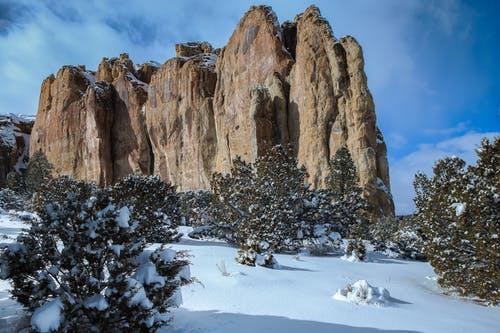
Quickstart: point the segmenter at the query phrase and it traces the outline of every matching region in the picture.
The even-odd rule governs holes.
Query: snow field
[[[263,332],[285,332],[289,333],[308,332],[320,333],[333,332],[361,333],[376,332],[458,332],[497,333],[500,316],[500,307],[485,307],[463,299],[444,295],[437,286],[431,266],[426,263],[391,259],[379,254],[369,252],[367,262],[349,262],[333,256],[317,257],[276,254],[280,269],[244,266],[235,262],[237,249],[220,242],[194,240],[184,236],[179,243],[171,246],[173,250],[188,250],[191,256],[191,274],[201,282],[182,287],[183,306],[173,311],[174,319],[170,325],[159,332],[189,333],[202,332],[238,333]],[[359,280],[366,280],[369,285],[387,289],[390,294],[383,306],[360,304],[336,300],[331,297],[340,289]],[[21,306],[7,297],[10,286],[5,280],[0,280],[0,333],[16,332],[23,322]],[[0,228],[1,242],[10,242],[24,225],[16,219],[0,213]],[[103,306],[98,299],[89,299],[88,306]],[[227,274],[223,275],[217,265],[221,266],[223,261]],[[169,250],[163,254],[168,257]]]

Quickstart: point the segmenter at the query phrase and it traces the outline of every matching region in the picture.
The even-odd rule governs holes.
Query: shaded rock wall
[[[8,114],[10,115],[0,115],[0,188],[4,187],[7,174],[14,171],[20,173],[25,169],[26,169],[29,157],[29,150],[30,134],[34,123],[34,119]]]

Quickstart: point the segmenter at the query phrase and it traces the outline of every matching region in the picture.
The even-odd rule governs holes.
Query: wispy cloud
[[[423,133],[427,135],[436,135],[445,136],[452,135],[460,133],[464,133],[469,128],[469,124],[470,122],[466,121],[468,122],[461,122],[459,123],[455,126],[449,128],[435,129],[425,129],[424,128]]]

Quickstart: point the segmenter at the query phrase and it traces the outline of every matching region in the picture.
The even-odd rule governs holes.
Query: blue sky
[[[102,58],[116,56],[126,51],[136,63],[152,60],[163,62],[174,55],[174,44],[182,41],[207,40],[217,47],[223,47],[238,22],[250,5],[267,4],[273,7],[280,21],[291,20],[311,4],[316,4],[331,24],[336,37],[352,34],[363,46],[369,87],[374,97],[379,125],[384,134],[388,147],[392,187],[397,213],[410,213],[413,209],[412,175],[419,170],[429,172],[435,160],[446,155],[460,156],[470,163],[474,161],[474,149],[481,137],[499,135],[500,125],[500,1],[418,0],[363,0],[339,1],[327,0],[305,1],[234,1],[230,4],[227,0],[139,1],[55,1],[0,0],[0,113],[35,114],[37,108],[40,85],[43,79],[66,64],[86,64],[88,68],[95,69]]]

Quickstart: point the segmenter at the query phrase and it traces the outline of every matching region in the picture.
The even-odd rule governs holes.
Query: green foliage
[[[179,195],[180,205],[180,209],[181,217],[183,224],[190,226],[197,227],[203,226],[207,218],[206,212],[211,204],[212,200],[212,195],[210,191],[204,190],[193,191],[189,190],[189,191],[180,192]]]
[[[336,153],[334,159],[330,161],[329,175],[327,177],[326,182],[327,188],[331,191],[334,202],[332,208],[333,214],[338,221],[343,225],[342,236],[350,238],[354,238],[367,239],[369,231],[368,221],[365,215],[368,207],[367,203],[361,196],[361,187],[358,185],[359,179],[354,162],[347,147],[343,145]]]
[[[429,261],[438,275],[440,285],[452,289],[463,295],[475,295],[494,304],[498,303],[500,292],[500,268],[498,258],[500,251],[498,236],[500,232],[500,224],[498,220],[500,204],[499,196],[500,180],[500,138],[496,137],[492,143],[485,139],[477,151],[479,159],[476,165],[465,168],[465,162],[456,157],[439,160],[434,167],[431,179],[423,174],[417,174],[414,182],[416,194],[415,201],[417,209],[415,217],[427,238],[424,249]]]
[[[113,204],[120,207],[126,206],[130,211],[130,216],[136,225],[137,232],[145,236],[147,241],[165,243],[173,240],[177,240],[180,236],[175,229],[179,225],[180,219],[180,204],[179,197],[175,189],[171,184],[163,182],[158,176],[147,176],[135,174],[127,176],[114,185],[110,186],[108,192],[110,197],[113,198]]]
[[[30,194],[32,194],[39,190],[42,185],[46,184],[53,178],[51,174],[53,168],[52,164],[48,162],[46,155],[40,150],[38,150],[31,156],[28,165],[27,169],[24,176],[24,182],[26,187],[26,191]]]
[[[155,194],[169,193],[169,185],[161,186],[154,178],[131,177],[108,189],[102,189],[93,184],[62,177],[41,186],[35,197],[34,208],[40,219],[31,221],[31,228],[20,235],[15,243],[2,248],[0,257],[1,277],[10,279],[13,285],[12,296],[31,313],[50,301],[59,300],[62,304],[62,313],[59,332],[151,332],[167,323],[169,308],[177,304],[180,284],[189,280],[188,263],[183,254],[161,247],[153,251],[145,250],[149,236],[146,229],[159,230],[166,224],[164,216],[157,213],[159,208],[150,205]],[[146,195],[145,190],[149,184],[156,187],[157,192]],[[139,225],[147,219],[151,219],[146,227]],[[160,205],[168,201],[158,197]]]
[[[26,188],[25,181],[23,176],[14,171],[7,173],[5,184],[6,185],[6,189],[10,190],[18,195],[22,196],[27,194]]]
[[[359,185],[359,177],[353,160],[347,147],[345,145],[339,148],[335,154],[334,159],[330,160],[329,167],[329,174],[326,180],[326,186],[332,191],[333,201],[339,201],[343,200],[354,193],[361,193],[361,188]]]
[[[422,260],[426,260],[423,250],[424,240],[421,227],[414,220],[411,216],[401,216],[399,217],[379,217],[375,223],[370,224],[370,240],[375,246],[376,251],[384,252],[390,255],[406,259]]]
[[[330,206],[331,198],[328,191],[318,191],[312,190],[303,182],[307,174],[304,167],[299,168],[291,150],[278,146],[272,148],[265,154],[257,159],[253,165],[247,163],[239,158],[234,159],[230,175],[214,174],[212,181],[213,202],[207,214],[210,218],[209,222],[212,234],[224,237],[228,241],[238,244],[243,251],[260,253],[277,251],[296,250],[302,246],[305,239],[324,237],[336,229],[337,225],[332,223]],[[316,226],[322,226],[323,234],[315,234]]]
[[[345,254],[348,256],[354,256],[360,260],[360,261],[364,261],[366,258],[366,248],[362,240],[358,239],[349,239],[346,247]]]
[[[0,209],[7,210],[14,210],[19,211],[24,209],[25,205],[21,197],[20,197],[13,191],[9,189],[4,189],[0,190]]]

